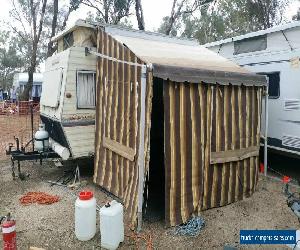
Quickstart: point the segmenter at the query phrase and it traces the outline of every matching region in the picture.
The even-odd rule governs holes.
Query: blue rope
[[[203,218],[199,217],[192,217],[187,223],[180,225],[176,226],[175,228],[171,230],[171,234],[177,236],[190,236],[195,237],[199,235],[201,231],[204,227],[205,226],[205,222]]]

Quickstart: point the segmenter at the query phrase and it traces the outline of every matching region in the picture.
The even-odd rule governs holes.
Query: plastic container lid
[[[8,228],[14,226],[15,226],[16,223],[15,220],[10,220],[8,221],[4,221],[2,225],[2,228]]]
[[[82,200],[89,200],[93,198],[93,192],[89,191],[83,191],[79,193],[79,199]]]
[[[283,183],[287,184],[288,183],[292,180],[291,179],[289,176],[283,176],[283,180],[282,178]]]

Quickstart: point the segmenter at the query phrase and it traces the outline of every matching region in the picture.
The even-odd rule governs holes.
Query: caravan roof
[[[267,34],[294,28],[296,27],[300,27],[300,21],[295,21],[287,24],[273,27],[268,29],[262,30],[255,32],[248,33],[244,35],[234,37],[218,41],[210,43],[205,44],[204,46],[208,48],[208,47],[217,46],[219,45],[228,43],[241,40],[248,38],[260,36],[265,35]]]
[[[77,28],[82,27],[93,28],[100,27],[115,39],[123,44],[131,50],[135,55],[148,64],[152,64],[154,76],[180,82],[198,82],[201,80],[210,83],[256,85],[266,85],[265,77],[254,74],[223,57],[198,44],[196,40],[185,39],[163,35],[158,33],[135,30],[113,25],[90,23],[79,19],[74,25],[57,36],[52,40],[56,41]],[[201,79],[198,78],[201,74]]]
[[[201,80],[211,83],[229,84],[260,85],[266,85],[265,77],[256,75],[241,67],[227,59],[211,51],[194,41],[169,37],[155,33],[147,32],[133,31],[111,26],[105,26],[103,30],[130,49],[133,53],[146,63],[153,65],[153,75],[163,79],[168,79],[179,82],[200,82],[199,76],[201,75]]]

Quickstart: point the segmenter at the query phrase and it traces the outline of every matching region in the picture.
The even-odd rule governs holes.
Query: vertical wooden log
[[[192,143],[192,182],[193,202],[193,211],[196,211],[199,201],[199,193],[200,189],[199,184],[199,167],[201,167],[201,161],[199,164],[199,155],[198,157],[199,151],[199,134],[197,134],[196,125],[200,124],[198,123],[200,122],[195,119],[197,118],[195,108],[195,96],[197,89],[193,84],[190,88],[190,95],[191,111],[192,131],[192,139],[191,137]]]
[[[183,83],[181,83],[179,89],[180,87],[180,140],[180,145],[181,173],[181,216],[184,221],[186,220],[188,215],[186,213],[187,209],[186,204],[187,204],[186,197],[186,143],[185,145],[186,139],[186,128],[185,113],[186,109],[185,90],[186,92],[185,87]]]
[[[224,138],[221,138],[221,140],[224,140],[224,149],[225,151],[229,150],[228,143],[228,121],[229,107],[228,103],[229,97],[229,90],[230,86],[224,86],[223,110],[224,110],[223,114],[220,115],[223,115],[224,125]],[[226,179],[228,179],[227,174],[230,170],[230,164],[228,163],[226,163],[222,165],[222,189],[219,191],[222,193],[221,196],[221,200],[220,205],[224,205],[227,204],[227,199],[229,191],[229,189],[227,185],[226,186],[226,182],[230,182]]]

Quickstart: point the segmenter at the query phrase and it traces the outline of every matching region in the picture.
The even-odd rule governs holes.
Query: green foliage
[[[291,0],[216,0],[207,5],[203,5],[200,9],[192,14],[184,14],[172,30],[172,35],[178,35],[189,38],[195,38],[202,44],[235,36],[258,30],[269,28],[279,24],[284,20],[283,13]],[[168,17],[164,18],[159,31],[160,32],[164,33],[164,27],[167,25]]]
[[[257,0],[219,0],[215,6],[215,7],[202,12],[199,19],[194,20],[198,29],[191,35],[195,38],[198,39],[201,44],[239,35],[272,27],[279,24],[283,21],[283,13],[290,1],[288,0],[267,0],[263,1]]]
[[[165,17],[164,16],[161,24],[157,31],[158,32],[164,34],[168,33],[167,32],[168,27],[169,23],[169,18],[170,17],[166,16]],[[175,22],[175,23],[172,27],[170,33],[171,36],[178,36],[179,34],[178,30],[179,32],[181,25],[181,23],[179,22]]]
[[[292,19],[296,21],[300,21],[300,8],[299,8],[296,15],[294,15]]]
[[[13,39],[8,31],[2,31],[0,35],[0,88],[7,90],[9,89],[12,84],[13,78],[14,73],[18,71],[22,71],[22,66],[24,65],[24,61],[19,49],[21,47],[23,47],[22,44],[19,44],[19,40]]]
[[[82,0],[81,3],[97,11],[95,15],[90,12],[87,18],[87,20],[91,20],[104,23],[117,25],[115,24],[120,24],[123,19],[129,17],[131,14],[131,8],[133,7],[134,1],[135,0]]]

